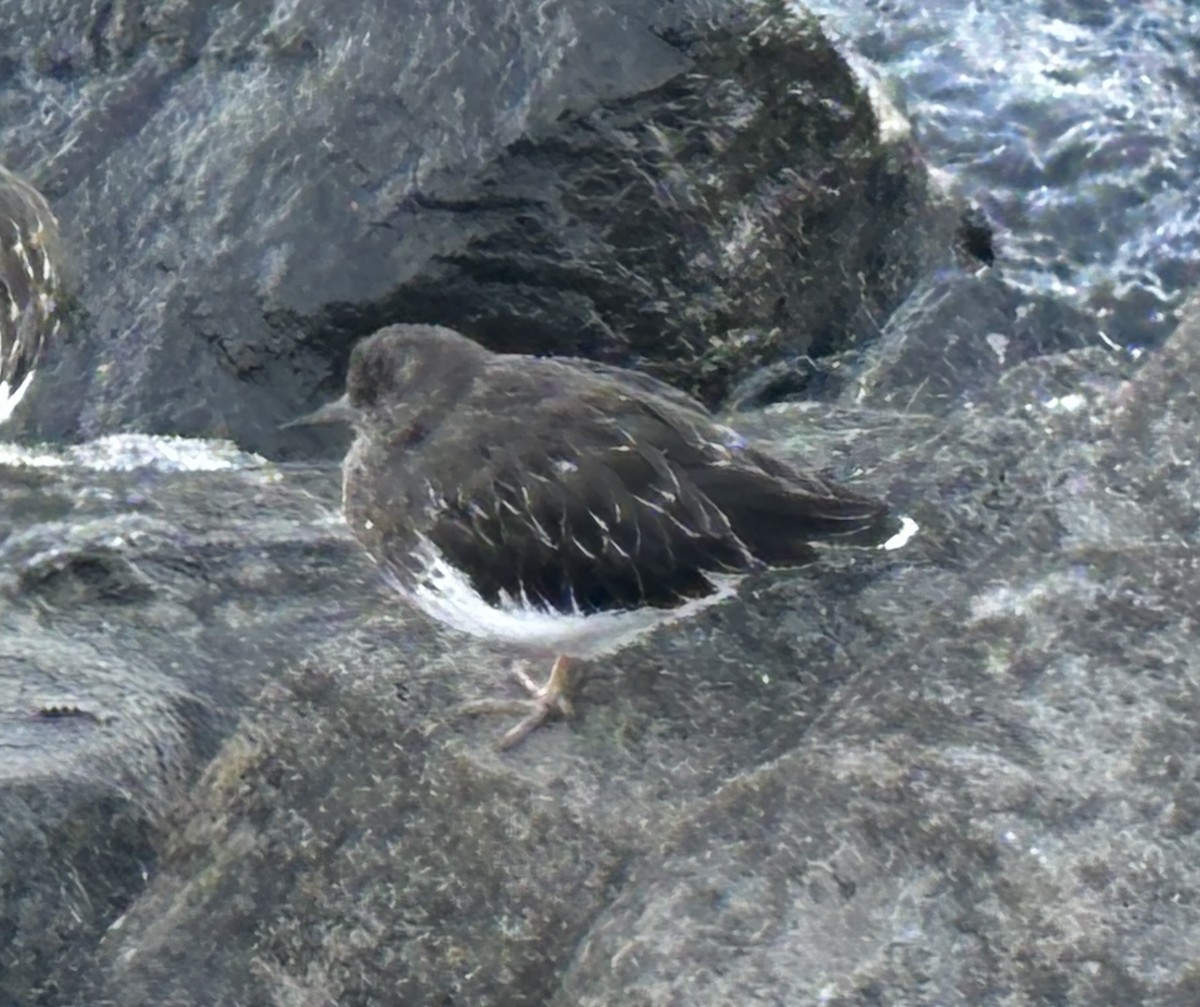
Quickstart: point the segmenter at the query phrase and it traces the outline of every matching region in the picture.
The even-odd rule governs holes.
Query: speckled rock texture
[[[118,917],[153,870],[166,817],[263,687],[315,646],[341,631],[378,595],[377,579],[344,527],[317,515],[318,501],[332,514],[338,491],[327,470],[291,469],[286,477],[251,457],[229,471],[109,470],[103,441],[73,453],[22,454],[19,462],[0,456],[0,1005],[61,1003],[54,972],[84,969],[98,935]],[[218,451],[205,448],[207,462],[219,460]]]

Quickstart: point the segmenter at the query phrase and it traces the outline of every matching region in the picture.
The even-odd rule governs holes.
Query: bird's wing
[[[0,166],[0,382],[7,382],[15,389],[35,366],[46,338],[58,327],[54,316],[59,283],[52,256],[57,233],[57,223],[44,197],[25,180]]]
[[[812,558],[811,540],[833,538],[872,542],[885,524],[887,507],[814,473],[797,470],[763,452],[713,419],[702,406],[682,393],[658,394],[656,381],[615,371],[608,375],[590,366],[581,380],[578,368],[531,360],[518,369],[509,365],[478,387],[421,450],[435,465],[424,466],[436,506],[424,533],[453,565],[463,570],[485,598],[523,598],[564,611],[620,609],[643,603],[666,606],[713,591],[710,573],[749,571],[765,564],[794,566]],[[530,404],[522,417],[512,415],[513,397]]]
[[[640,408],[627,417],[626,427],[631,436],[660,441],[686,481],[726,517],[735,535],[760,560],[773,566],[805,563],[813,555],[809,542],[834,539],[860,544],[876,544],[888,536],[891,523],[885,502],[859,494],[815,471],[798,469],[763,451],[732,430],[713,421],[701,407],[680,409],[673,401],[651,398],[640,401]],[[670,434],[664,442],[662,430]]]
[[[650,401],[657,401],[675,411],[711,419],[711,414],[705,405],[691,395],[649,374],[582,358],[554,358],[554,364],[604,378],[633,394]]]
[[[705,466],[688,472],[696,488],[725,513],[735,531],[760,560],[779,565],[802,561],[811,553],[802,543],[831,540],[858,545],[881,544],[895,529],[886,503],[860,494],[816,472],[793,468],[748,444],[737,451],[737,463],[730,466]]]
[[[444,435],[460,457],[474,458],[475,471],[448,472],[434,489],[442,501],[425,533],[451,563],[463,570],[482,595],[493,600],[502,593],[564,611],[621,609],[645,603],[667,607],[714,590],[707,573],[744,572],[760,565],[731,527],[726,516],[689,476],[688,468],[706,449],[716,462],[715,447],[687,442],[693,433],[646,409],[645,399],[608,390],[598,396],[579,386],[541,400],[530,423],[479,422],[481,416],[505,414],[483,402],[476,413],[469,407],[448,422]]]

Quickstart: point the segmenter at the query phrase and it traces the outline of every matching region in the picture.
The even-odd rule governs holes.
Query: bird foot
[[[535,730],[556,715],[567,717],[573,715],[573,708],[566,696],[568,657],[560,656],[556,661],[545,684],[540,685],[530,677],[521,665],[514,666],[513,673],[531,694],[530,699],[518,700],[489,699],[472,702],[460,706],[460,712],[469,715],[492,713],[526,713],[525,718],[502,735],[499,744],[500,750],[508,750],[518,745]]]

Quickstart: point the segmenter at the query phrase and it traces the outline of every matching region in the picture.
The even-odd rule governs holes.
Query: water
[[[1159,343],[1174,326],[1178,306],[1200,277],[1200,185],[1195,184],[1200,151],[1200,9],[1192,0],[1147,0],[1126,4],[1079,0],[924,0],[920,3],[891,0],[815,0],[807,5],[841,46],[872,62],[892,84],[915,126],[917,142],[933,167],[952,173],[965,193],[979,201],[999,230],[1001,266],[1008,281],[1024,289],[1051,294],[1093,312],[1102,322],[1105,337],[1126,348]]]
[[[261,468],[269,464],[264,458],[241,450],[231,442],[223,440],[206,440],[129,433],[104,436],[85,444],[62,446],[23,446],[0,441],[0,465],[37,468],[70,468],[106,472],[127,472],[146,469],[162,473],[226,471]]]

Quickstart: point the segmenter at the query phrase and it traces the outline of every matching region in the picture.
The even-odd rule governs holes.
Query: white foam
[[[240,450],[231,441],[209,440],[127,433],[105,436],[83,444],[66,446],[28,446],[0,443],[0,464],[37,468],[79,468],[97,471],[128,471],[147,469],[165,472],[201,472],[235,470],[263,467],[270,464],[260,456]]]

